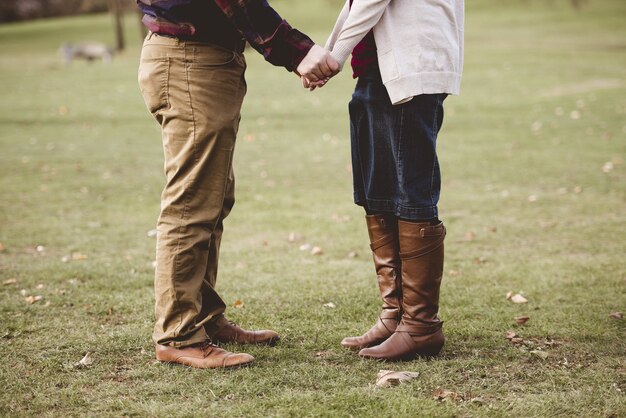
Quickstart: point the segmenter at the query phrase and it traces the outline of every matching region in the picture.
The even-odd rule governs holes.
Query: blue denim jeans
[[[417,96],[407,103],[393,106],[377,70],[359,78],[349,106],[351,127],[351,142],[354,189],[354,201],[371,213],[388,213],[403,219],[418,221],[429,220],[438,217],[437,205],[441,188],[440,171],[436,150],[436,140],[443,121],[443,103],[447,94],[426,94]]]

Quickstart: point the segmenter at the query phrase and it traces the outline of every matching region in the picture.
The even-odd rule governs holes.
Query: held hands
[[[318,87],[323,87],[329,79],[338,73],[340,68],[339,64],[330,54],[326,49],[318,45],[314,45],[309,52],[301,62],[297,68],[297,73],[301,78],[303,87],[313,90]]]

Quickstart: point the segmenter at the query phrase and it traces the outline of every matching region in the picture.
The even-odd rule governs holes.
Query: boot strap
[[[413,251],[405,252],[404,253],[400,252],[400,258],[404,260],[409,259],[420,257],[425,255],[438,249],[444,243],[445,233],[438,240],[434,242],[429,245],[425,246]]]
[[[421,324],[408,324],[403,320],[396,329],[396,332],[403,332],[408,333],[414,335],[427,335],[432,334],[436,332],[442,328],[443,321],[431,325]]]
[[[370,244],[370,247],[372,251],[376,251],[377,249],[394,242],[395,238],[394,234],[390,234],[385,236],[384,236],[376,240]]]
[[[395,311],[390,309],[383,309],[378,317],[382,320],[383,319],[395,319],[399,321],[399,318],[400,314],[399,310]]]

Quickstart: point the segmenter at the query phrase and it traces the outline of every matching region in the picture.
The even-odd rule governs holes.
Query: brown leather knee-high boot
[[[384,215],[367,215],[366,219],[377,277],[380,294],[383,300],[382,310],[376,323],[371,329],[361,336],[355,337],[347,337],[341,342],[342,346],[355,350],[373,346],[381,343],[391,336],[396,329],[401,316],[401,307],[400,266],[399,247],[397,233],[397,220],[394,216]]]
[[[412,223],[398,220],[398,229],[400,255],[402,262],[402,304],[403,312],[401,321],[393,335],[378,346],[361,350],[358,354],[363,357],[384,360],[406,360],[421,356],[433,356],[438,354],[444,345],[444,336],[442,330],[442,321],[437,317],[440,286],[443,272],[445,228],[442,223],[431,225],[427,223]]]

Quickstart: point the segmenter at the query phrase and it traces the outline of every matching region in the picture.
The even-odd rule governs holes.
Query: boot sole
[[[169,365],[174,366],[178,366],[193,369],[197,369],[204,370],[202,369],[211,370],[223,370],[227,369],[230,370],[251,367],[254,363],[254,361],[232,365],[213,367],[197,367],[187,364],[173,361],[161,360],[157,359],[160,363]]]
[[[268,340],[256,342],[241,342],[224,340],[216,339],[212,339],[212,342],[217,345],[224,343],[228,344],[233,343],[231,344],[248,345],[264,345],[268,346],[273,347],[280,341],[280,337],[275,337],[277,338],[272,338]]]

